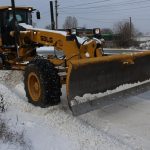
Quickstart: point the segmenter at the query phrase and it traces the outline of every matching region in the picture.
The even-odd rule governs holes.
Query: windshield
[[[18,23],[23,23],[30,24],[31,26],[32,22],[31,19],[31,15],[30,12],[29,12],[25,10],[16,10],[16,19]],[[13,12],[11,11],[8,12],[8,16],[7,19],[8,17],[7,21],[9,24],[12,20],[13,22]]]

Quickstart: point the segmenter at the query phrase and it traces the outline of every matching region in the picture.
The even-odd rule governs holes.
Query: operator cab
[[[14,39],[10,34],[11,31],[14,31],[13,14],[12,7],[4,6],[5,7],[0,7],[0,46],[7,46],[5,47],[9,46],[14,45]],[[25,23],[31,25],[32,25],[32,13],[33,9],[30,7],[16,7],[16,11],[15,9],[16,15],[16,19],[17,23]]]

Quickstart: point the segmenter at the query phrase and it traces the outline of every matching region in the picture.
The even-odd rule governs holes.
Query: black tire
[[[60,77],[58,76],[58,72],[56,68],[54,68],[54,65],[47,60],[43,59],[34,59],[36,60],[32,60],[27,66],[25,70],[24,77],[24,83],[25,87],[26,95],[28,99],[29,103],[31,103],[36,106],[45,107],[47,107],[51,105],[58,105],[56,104],[60,103],[61,89]],[[39,83],[38,90],[40,85],[40,90],[38,98],[34,99],[33,98],[32,89],[31,90],[32,85],[31,83],[31,87],[29,82],[32,81],[31,76],[32,78],[32,74],[36,76],[38,80],[39,81],[35,83]],[[34,87],[35,89],[35,84]]]

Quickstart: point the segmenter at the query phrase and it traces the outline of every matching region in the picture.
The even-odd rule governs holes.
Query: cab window
[[[27,21],[27,15],[26,11],[16,11],[16,19],[18,23],[27,23],[28,19]],[[13,14],[11,10],[11,13],[9,10],[8,17],[8,22],[11,22],[13,18]]]

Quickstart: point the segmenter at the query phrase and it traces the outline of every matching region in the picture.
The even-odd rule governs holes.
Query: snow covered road
[[[3,94],[4,99],[7,103],[7,111],[2,116],[7,120],[9,120],[8,124],[15,130],[24,130],[26,139],[30,143],[33,150],[98,150],[150,150],[150,97],[150,92],[128,99],[122,101],[105,107],[101,109],[88,113],[78,117],[73,117],[67,105],[66,100],[65,91],[65,87],[63,87],[62,92],[63,92],[61,105],[47,108],[43,108],[35,107],[28,103],[26,98],[22,80],[22,74],[17,72],[11,71],[0,71],[0,94]],[[3,143],[0,139],[0,150],[17,149],[14,145]],[[17,147],[18,150],[22,147]]]

